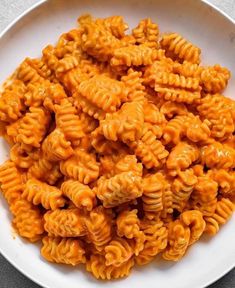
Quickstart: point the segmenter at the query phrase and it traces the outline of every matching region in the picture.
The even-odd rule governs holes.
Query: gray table
[[[8,263],[0,254],[0,288],[41,288],[29,280]],[[0,31],[2,31],[9,23],[26,9],[39,0],[0,0]],[[235,269],[229,273],[221,279],[214,284],[207,288],[235,288]],[[235,0],[210,0],[208,1],[216,5],[232,17],[235,18]],[[194,1],[200,1],[196,0]]]

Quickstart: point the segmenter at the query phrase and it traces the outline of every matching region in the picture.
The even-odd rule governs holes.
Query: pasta
[[[83,207],[90,211],[92,210],[96,203],[95,193],[90,189],[88,185],[84,185],[78,181],[70,180],[65,181],[61,186],[61,189],[62,193],[66,196],[73,202],[76,207],[81,208]]]
[[[112,238],[112,219],[109,214],[102,206],[98,206],[90,212],[89,218],[85,218],[85,222],[88,233],[88,236],[94,244],[94,245],[97,250],[98,251],[102,251],[107,244],[108,243],[109,243]]]
[[[142,178],[131,171],[129,172],[124,172],[116,175],[107,180],[100,178],[97,188],[95,192],[97,196],[102,202],[104,207],[108,208],[110,207],[114,207],[120,204],[124,203],[141,196],[143,191],[142,182]]]
[[[164,176],[160,173],[155,173],[157,174],[150,175],[144,178],[143,181],[143,194],[142,198],[143,202],[143,208],[145,215],[146,218],[150,218],[151,219],[158,215],[163,209],[163,195],[165,187],[165,183]]]
[[[40,204],[46,209],[51,210],[49,209],[54,210],[58,208],[63,207],[65,203],[65,201],[62,196],[62,192],[57,188],[49,185],[38,180],[34,179],[29,179],[26,183],[22,194],[22,198],[27,200],[35,205],[39,205]]]
[[[43,245],[41,252],[42,256],[46,259],[51,262],[66,264],[69,264],[74,266],[79,264],[81,263],[85,263],[86,259],[85,258],[85,251],[84,251],[82,243],[78,240],[70,238],[49,237],[47,236],[42,239]]]
[[[46,231],[47,231],[49,235],[64,237],[73,237],[82,236],[86,234],[85,226],[83,217],[78,209],[69,209],[61,210],[57,209],[57,210],[45,212],[47,213],[44,216],[45,223],[44,227]]]
[[[155,222],[143,221],[145,222],[141,223],[141,228],[144,233],[146,240],[144,243],[144,246],[142,251],[140,251],[139,255],[135,257],[135,260],[138,265],[144,265],[152,261],[156,255],[163,251],[166,248],[167,244],[168,231],[166,227],[164,227],[163,222],[159,221]]]
[[[150,18],[148,18],[140,21],[137,27],[132,30],[132,34],[134,37],[136,41],[136,43],[140,44],[144,44],[149,47],[153,48],[157,48],[158,46],[158,41],[159,31],[158,26],[155,22],[154,24]]]
[[[132,102],[130,103],[125,103],[117,113],[110,114],[106,114],[106,118],[100,122],[100,128],[102,132],[106,139],[113,141],[117,141],[118,139],[126,143],[126,142],[138,140],[142,134],[143,127],[144,123],[143,104],[142,102]]]
[[[118,267],[112,266],[113,265],[107,266],[105,264],[105,259],[103,255],[99,255],[93,254],[95,255],[92,255],[89,261],[87,261],[86,267],[87,271],[91,272],[97,279],[107,280],[114,279],[122,278],[129,275],[132,268],[134,264],[134,260],[132,259],[124,263]]]
[[[199,158],[200,154],[198,147],[192,144],[192,145],[189,144],[185,142],[181,142],[175,146],[170,153],[166,163],[167,167],[170,171],[170,172],[173,176],[177,174],[178,171],[187,169],[191,164]]]
[[[97,162],[96,163],[95,155],[91,154],[89,154],[81,149],[75,149],[75,154],[68,159],[60,163],[60,168],[62,173],[66,176],[72,178],[81,182],[85,184],[87,184],[97,179],[99,175],[99,166]]]
[[[14,217],[13,220],[13,226],[16,230],[18,234],[26,239],[31,242],[35,242],[41,239],[43,232],[44,234],[43,220],[42,213],[41,215],[40,210],[29,202],[23,199],[20,198],[11,204],[10,209]]]
[[[149,18],[142,19],[128,35],[128,26],[121,15],[95,19],[89,15],[82,15],[78,20],[78,27],[61,35],[55,45],[46,45],[40,58],[26,58],[2,86],[0,93],[0,134],[10,145],[9,159],[0,165],[0,188],[13,216],[12,224],[18,235],[31,242],[42,241],[41,255],[49,262],[76,266],[82,264],[96,279],[107,280],[122,278],[129,275],[134,265],[145,265],[157,258],[178,262],[204,233],[214,236],[232,216],[235,206],[235,102],[222,94],[231,76],[229,69],[219,65],[205,66],[201,64],[201,49],[177,33],[161,34],[158,25]]]
[[[22,177],[16,166],[12,161],[8,160],[0,166],[0,174],[1,190],[9,205],[14,204],[14,202],[20,198],[23,191],[23,182]]]
[[[198,64],[200,62],[200,58],[201,50],[188,41],[179,34],[175,33],[170,33],[172,34],[168,34],[164,35],[161,41],[161,45],[164,50],[165,48],[167,53],[172,53],[173,57],[175,57],[182,61],[186,61],[185,60],[189,62]]]
[[[115,238],[104,248],[106,262],[105,263],[106,266],[112,265],[118,267],[127,261],[132,257],[133,253],[133,251],[131,247],[128,243],[128,241],[123,238]]]
[[[191,169],[186,169],[188,170],[178,172],[178,175],[174,180],[172,184],[173,200],[173,208],[180,212],[182,212],[190,197],[191,193],[192,193],[197,182],[197,178],[194,174],[193,170]]]
[[[21,143],[35,147],[40,147],[40,143],[44,137],[46,133],[47,127],[49,123],[50,119],[49,113],[45,109],[38,107],[39,108],[34,107],[30,107],[29,112],[25,114],[25,115],[20,122],[18,129],[18,134],[16,137],[16,142]]]
[[[226,198],[222,198],[221,200],[217,202],[216,208],[214,213],[213,215],[209,217],[205,217],[206,225],[205,231],[206,233],[214,235],[215,234],[219,231],[219,226],[226,223],[230,218],[231,217],[234,210],[234,205],[230,200]]]

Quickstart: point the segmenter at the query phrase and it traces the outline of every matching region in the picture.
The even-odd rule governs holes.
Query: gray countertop
[[[41,288],[29,280],[19,272],[0,255],[0,288]],[[39,0],[0,0],[0,32],[13,20],[26,9],[38,1]],[[235,288],[235,269],[229,273],[221,279],[212,285],[207,288]],[[235,0],[208,0],[217,6],[229,15],[235,19]],[[196,0],[194,1],[200,1]]]

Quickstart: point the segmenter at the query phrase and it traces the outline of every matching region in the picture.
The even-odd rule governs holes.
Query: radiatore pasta
[[[222,94],[232,74],[228,69],[219,65],[207,66],[201,64],[201,49],[178,33],[161,33],[158,25],[150,18],[143,19],[127,34],[128,26],[121,15],[95,19],[89,15],[79,17],[77,27],[61,35],[57,42],[44,48],[41,57],[33,59],[27,57],[3,85],[0,96],[0,133],[10,145],[9,159],[0,166],[0,177],[1,191],[13,216],[13,226],[19,235],[30,242],[42,242],[41,254],[48,262],[76,266],[81,264],[96,278],[102,280],[116,279],[128,276],[135,265],[145,265],[160,257],[168,261],[179,261],[204,234],[215,235],[232,216],[235,202],[235,102]]]

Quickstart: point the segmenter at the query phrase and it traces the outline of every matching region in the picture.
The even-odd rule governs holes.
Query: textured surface
[[[39,288],[39,286],[30,281],[19,272],[15,269],[0,255],[0,288],[7,288]],[[0,32],[13,20],[19,15],[26,9],[32,5],[38,2],[38,0],[0,0]],[[210,0],[209,2],[213,3],[220,8],[229,15],[235,19],[235,0]],[[214,284],[209,287],[211,288],[235,288],[235,269]]]

